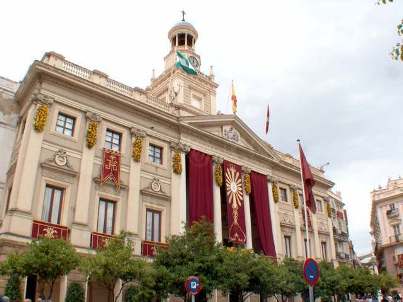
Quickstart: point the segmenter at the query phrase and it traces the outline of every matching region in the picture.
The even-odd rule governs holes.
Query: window
[[[108,129],[106,130],[105,143],[105,148],[107,148],[116,151],[120,151],[121,143],[121,134],[117,132]]]
[[[145,238],[147,241],[151,241],[160,242],[161,240],[161,213],[162,212],[154,210],[148,209],[146,211],[146,229]]]
[[[285,256],[288,257],[292,257],[291,248],[291,237],[289,236],[284,236],[285,252]]]
[[[328,260],[327,255],[327,243],[325,242],[321,242],[321,243],[322,259],[327,261]]]
[[[400,225],[399,224],[395,224],[394,226],[393,224],[393,230],[395,235],[400,235]]]
[[[284,188],[280,188],[280,192],[281,200],[285,202],[288,202],[287,194],[287,190]]]
[[[301,193],[299,193],[299,197],[302,207],[304,205],[304,201],[303,194]]]
[[[322,201],[318,199],[316,201],[316,207],[318,212],[323,212],[323,210]]]
[[[162,147],[157,146],[152,144],[150,144],[149,147],[149,160],[154,163],[161,165],[162,165]]]
[[[396,204],[393,203],[389,204],[389,208],[390,210],[394,210],[395,209],[395,205]]]
[[[74,132],[75,122],[75,118],[72,117],[59,112],[56,124],[56,132],[66,135],[71,136],[73,136]]]
[[[48,185],[47,184],[45,188],[44,201],[41,220],[55,224],[60,224],[60,220],[62,204],[64,189],[55,187]]]
[[[97,231],[100,233],[111,235],[114,233],[114,222],[115,202],[109,200],[101,199],[100,199],[99,203],[98,218],[98,222]]]

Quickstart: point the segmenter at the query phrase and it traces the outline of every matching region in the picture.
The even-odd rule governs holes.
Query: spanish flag
[[[232,83],[232,95],[231,93],[232,108],[233,114],[236,114],[237,110],[237,99],[235,91],[234,82],[233,80]]]

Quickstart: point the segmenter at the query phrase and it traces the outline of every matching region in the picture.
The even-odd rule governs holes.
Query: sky
[[[370,207],[370,192],[379,185],[385,186],[389,177],[395,178],[403,173],[403,124],[402,119],[403,63],[392,61],[389,54],[392,48],[399,40],[395,27],[403,17],[403,1],[381,6],[376,5],[376,0],[333,0],[195,1],[191,0],[173,1],[37,0],[2,1],[0,5],[1,17],[0,76],[21,81],[33,60],[40,60],[45,52],[53,50],[64,55],[66,59],[87,68],[101,70],[114,79],[132,86],[147,87],[154,68],[158,75],[163,69],[163,58],[169,51],[168,31],[181,17],[180,11],[185,10],[187,20],[195,26],[199,33],[196,49],[202,60],[201,70],[207,73],[210,65],[214,66],[216,81],[220,86],[217,93],[218,109],[225,113],[231,113],[230,94],[231,79],[235,82],[238,101],[238,114],[256,133],[281,151],[296,155],[296,139],[301,138],[307,159],[315,166],[330,162],[325,175],[336,183],[334,190],[341,191],[349,216],[350,236],[359,255],[371,250],[369,231]],[[264,135],[265,110],[269,102],[271,110],[270,135]]]

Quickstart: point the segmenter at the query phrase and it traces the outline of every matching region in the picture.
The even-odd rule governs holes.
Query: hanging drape
[[[214,218],[213,211],[213,183],[212,160],[211,156],[196,150],[191,149],[188,155],[188,216],[190,224],[203,218],[207,219],[208,221],[213,222]]]
[[[251,181],[251,198],[254,208],[254,212],[256,217],[252,217],[252,219],[255,219],[261,247],[263,252],[266,256],[276,257],[276,254],[273,236],[269,202],[267,180],[267,176],[261,174],[256,172],[252,171],[250,175]]]
[[[227,206],[227,216],[229,232],[229,240],[236,244],[242,244],[246,243],[246,238],[244,204],[243,189],[241,173],[241,167],[228,161],[224,161],[223,166],[225,181],[225,191]]]

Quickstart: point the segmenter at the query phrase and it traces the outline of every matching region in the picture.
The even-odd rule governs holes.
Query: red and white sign
[[[101,175],[100,180],[102,185],[108,181],[110,181],[114,183],[117,191],[121,190],[120,189],[120,170],[121,156],[120,152],[119,152],[104,148],[103,151],[103,161],[101,171]]]

